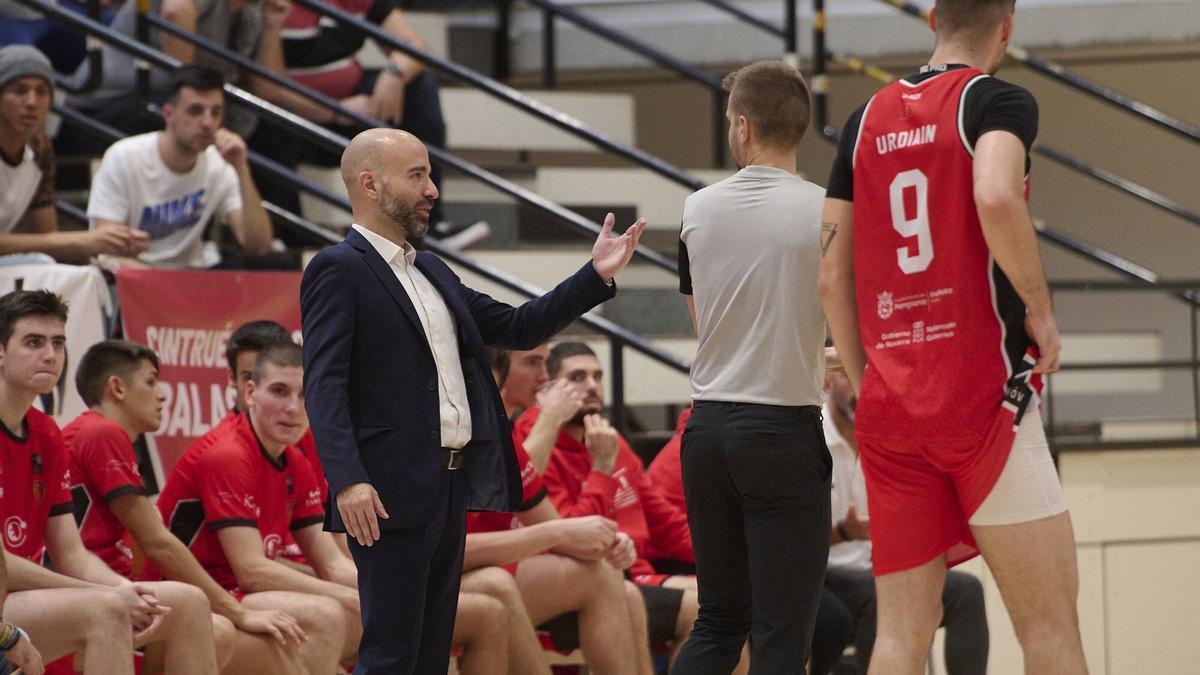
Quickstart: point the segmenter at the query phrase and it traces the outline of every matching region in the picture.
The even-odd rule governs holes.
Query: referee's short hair
[[[551,378],[555,378],[558,374],[565,359],[575,356],[585,355],[596,356],[595,352],[585,343],[577,341],[567,341],[556,344],[550,351],[546,361],[546,366],[548,374]]]
[[[722,83],[725,90],[729,92],[729,107],[734,114],[745,116],[759,138],[768,145],[785,148],[798,145],[809,125],[811,110],[811,99],[809,87],[798,70],[780,61],[760,61],[743,67],[727,75]]]
[[[125,381],[137,371],[143,361],[148,362],[156,369],[160,366],[156,352],[145,346],[131,341],[114,339],[100,342],[91,346],[83,356],[76,371],[75,380],[76,388],[85,405],[92,407],[101,403],[110,377],[115,375]]]
[[[936,28],[939,36],[959,35],[974,36],[987,33],[996,27],[1008,14],[1012,13],[1015,7],[1015,0],[936,0],[935,7]]]

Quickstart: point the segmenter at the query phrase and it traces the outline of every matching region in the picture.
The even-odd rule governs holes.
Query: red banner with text
[[[184,450],[219,421],[233,406],[235,394],[231,387],[225,351],[230,334],[241,324],[256,320],[275,320],[290,331],[299,343],[300,327],[299,296],[300,273],[278,272],[164,270],[118,270],[117,289],[125,338],[146,345],[157,353],[160,363],[160,382],[166,395],[161,428],[147,439],[157,481],[160,487]]]

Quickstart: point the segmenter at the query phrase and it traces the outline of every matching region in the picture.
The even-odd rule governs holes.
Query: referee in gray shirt
[[[824,367],[825,322],[817,292],[823,189],[797,176],[796,151],[811,116],[809,90],[799,72],[783,63],[764,61],[747,66],[726,77],[730,149],[741,170],[736,175],[690,195],[685,204],[679,247],[680,287],[687,299],[700,341],[690,377],[695,407],[682,438],[681,461],[688,516],[696,556],[700,611],[671,673],[727,674],[737,665],[742,645],[751,638],[751,673],[802,673],[809,653],[829,547],[831,457],[824,442],[820,413]]]

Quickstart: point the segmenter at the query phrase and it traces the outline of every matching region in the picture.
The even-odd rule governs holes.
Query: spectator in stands
[[[16,291],[0,298],[0,419],[6,433],[0,435],[0,448],[5,458],[0,482],[5,520],[4,541],[10,588],[56,592],[43,595],[59,610],[67,603],[74,612],[94,618],[108,631],[97,635],[94,628],[69,621],[57,626],[44,625],[31,636],[48,659],[67,653],[67,646],[85,646],[84,671],[100,673],[132,673],[132,647],[147,644],[148,671],[207,674],[217,672],[214,625],[223,645],[233,628],[226,619],[211,617],[207,600],[199,589],[175,582],[135,583],[121,576],[83,546],[73,515],[68,473],[68,455],[59,430],[51,417],[31,407],[37,397],[52,390],[64,369],[67,307],[60,297],[48,291]],[[53,571],[40,563],[52,561]],[[79,632],[68,632],[73,625]]]
[[[291,6],[290,0],[151,0],[150,12],[186,31],[233,50],[268,68],[278,70],[282,64],[279,32]],[[102,53],[103,76],[98,90],[67,98],[73,107],[128,134],[139,134],[156,129],[158,121],[149,117],[145,108],[148,102],[140,97],[136,85],[137,70],[131,53],[106,44]],[[217,69],[224,79],[268,100],[279,101],[280,89],[260,77],[243,76],[239,68],[183,39],[151,29],[148,45],[187,65],[202,65]],[[113,20],[110,28],[132,38],[136,37],[137,2],[125,1]],[[258,119],[245,108],[232,108],[226,115],[228,128],[245,137],[253,132]],[[164,69],[151,68],[151,93],[152,102],[159,103],[172,93],[170,73]],[[88,64],[84,62],[72,77],[75,84],[81,85],[86,81]],[[73,142],[87,149],[95,145],[72,137]]]
[[[578,413],[561,427],[550,451],[530,446],[530,433],[540,414],[539,408],[530,408],[518,420],[514,430],[514,441],[524,445],[531,454],[549,452],[550,458],[544,476],[551,500],[561,514],[567,517],[599,515],[617,521],[618,530],[633,538],[639,558],[630,569],[635,583],[677,591],[671,605],[676,630],[673,655],[690,632],[698,607],[694,575],[661,573],[650,561],[656,561],[673,571],[689,572],[694,560],[686,515],[666,501],[644,475],[641,461],[627,443],[603,416],[603,373],[595,353],[582,342],[563,342],[551,349],[547,362],[549,377],[566,379],[582,394],[583,404]]]
[[[84,33],[73,28],[56,19],[45,16],[41,11],[24,5],[14,0],[0,0],[0,44],[11,45],[27,45],[35,47],[48,57],[56,71],[63,73],[73,72],[85,56],[86,41]],[[88,8],[86,3],[75,0],[57,0],[54,4],[63,9],[86,15]],[[100,21],[107,24],[111,21],[113,15],[111,10],[101,6]]]
[[[144,491],[132,442],[140,435],[159,429],[164,395],[158,387],[158,359],[153,351],[141,345],[121,340],[108,340],[92,346],[84,355],[76,371],[76,386],[88,410],[65,427],[62,434],[70,455],[70,472],[76,517],[85,546],[123,576],[136,578],[131,544],[135,544],[164,577],[188,583],[204,591],[214,612],[227,618],[239,629],[231,642],[230,661],[245,671],[265,671],[274,668],[286,673],[316,672],[333,663],[342,638],[341,632],[331,633],[320,612],[337,612],[334,602],[312,602],[294,617],[277,609],[256,609],[253,600],[245,606],[214,582],[180,539],[172,535]]]
[[[835,594],[851,612],[854,620],[855,657],[859,673],[867,673],[876,632],[876,594],[873,574],[866,486],[859,463],[854,430],[855,397],[849,381],[843,373],[830,373],[826,378],[827,401],[824,410],[824,433],[833,461],[831,546],[824,587]],[[983,674],[987,670],[989,638],[982,586],[977,578],[964,572],[948,569],[942,595],[943,618],[940,625],[946,628],[945,657],[947,672],[951,675]]]
[[[497,378],[506,413],[514,422],[525,410],[536,406],[539,410],[538,418],[528,433],[529,444],[534,450],[530,455],[536,470],[540,473],[546,470],[552,448],[562,426],[575,416],[583,404],[583,393],[561,378],[551,383],[546,367],[549,350],[548,343],[531,350],[508,351],[488,348],[494,371],[504,369],[504,376]]]
[[[209,68],[194,66],[177,70],[163,114],[167,129],[123,139],[109,148],[93,181],[87,212],[93,228],[124,224],[149,234],[149,249],[136,258],[109,256],[102,264],[123,267],[211,267],[217,262],[204,252],[204,236],[210,221],[219,216],[227,221],[246,256],[267,254],[271,246],[272,228],[250,173],[244,141],[237,134],[221,126],[225,110],[221,73]]]
[[[388,59],[384,69],[365,69],[356,57],[366,38],[357,28],[327,19],[307,7],[293,6],[284,24],[282,35],[285,73],[295,81],[339,101],[346,108],[407,131],[434,148],[445,148],[446,134],[436,80],[420,61],[380,43]],[[391,36],[424,51],[429,47],[392,0],[329,0],[329,5],[372,23]],[[293,168],[300,161],[338,167],[341,155],[293,142],[289,132],[265,124],[251,141],[252,146],[271,152],[272,158]],[[429,235],[454,248],[464,249],[486,238],[491,230],[483,220],[460,227],[443,220],[441,201],[435,201],[431,210]],[[306,98],[296,96],[283,104],[308,119],[350,138],[363,128]],[[264,176],[262,182],[267,199],[299,214],[296,191]],[[430,176],[440,191],[444,193],[440,164],[433,161]]]
[[[22,45],[0,47],[0,179],[0,255],[27,254],[8,259],[9,264],[25,262],[62,260],[79,261],[100,253],[133,257],[146,249],[146,236],[123,225],[110,225],[90,231],[59,232],[54,194],[55,160],[51,143],[42,128],[53,97],[53,71],[47,58],[35,48]]]
[[[41,655],[33,645],[27,633],[14,623],[0,620],[0,675],[9,675],[13,668],[20,668],[30,675],[41,675],[44,669],[44,664]],[[4,557],[0,554],[0,614],[3,610],[5,601],[8,594],[7,569]]]

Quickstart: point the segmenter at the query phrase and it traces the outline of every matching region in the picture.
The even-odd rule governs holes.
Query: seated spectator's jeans
[[[430,146],[440,148],[445,147],[446,133],[436,79],[426,70],[406,86],[404,104],[400,128],[413,134]],[[250,141],[250,147],[292,169],[302,162],[328,166],[339,166],[341,152],[335,153],[307,142],[298,142],[297,132],[282,129],[273,123],[263,122]],[[263,199],[294,213],[300,214],[299,197],[296,190],[262,171],[254,174]],[[368,70],[356,88],[355,94],[371,94],[380,71]],[[361,127],[329,126],[331,130],[350,139],[360,131]],[[431,176],[437,188],[442,189],[441,170],[437,162],[432,162]],[[430,215],[430,225],[436,224],[442,219],[439,199],[435,204]]]
[[[85,35],[53,18],[27,19],[0,18],[0,45],[22,44],[35,46],[49,58],[55,70],[61,73],[73,73],[85,56]],[[58,5],[63,8],[83,15],[87,14],[87,4],[74,0],[59,0]],[[101,9],[101,21],[106,25],[111,22],[114,15],[111,10]]]
[[[6,658],[0,657],[0,675],[9,675],[12,671],[12,667],[10,663]]]

